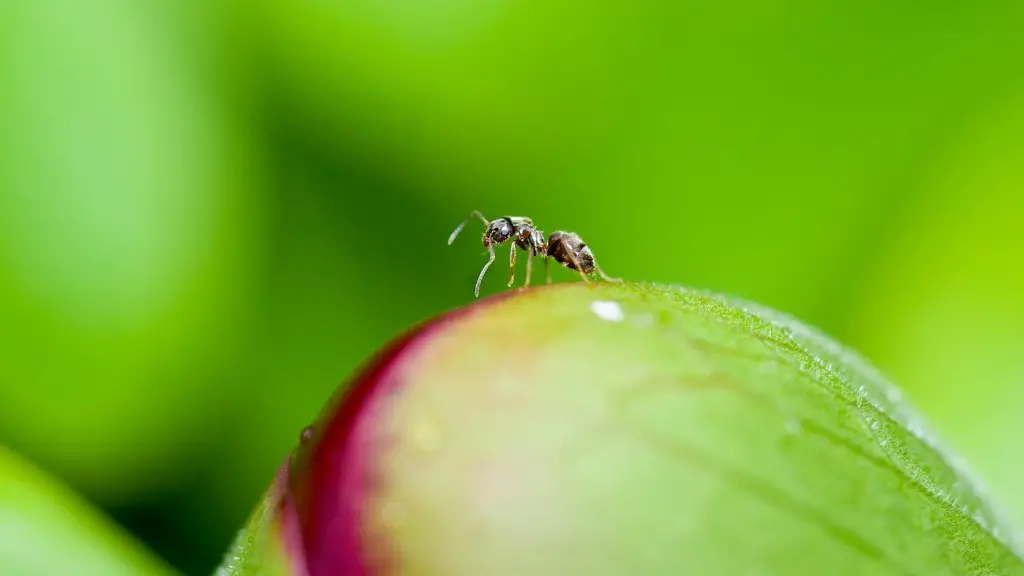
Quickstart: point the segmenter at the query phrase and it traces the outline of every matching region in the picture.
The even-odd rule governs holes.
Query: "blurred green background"
[[[209,574],[305,424],[361,360],[409,324],[472,300],[472,284],[484,260],[477,223],[450,249],[444,239],[470,210],[529,215],[544,229],[580,232],[610,274],[631,280],[686,284],[742,296],[796,315],[862,351],[900,384],[952,447],[964,455],[1016,517],[1024,521],[1024,459],[1016,439],[1024,436],[1024,201],[1024,3],[849,0],[619,2],[515,0],[276,0],[238,1],[14,0],[0,6],[0,441],[86,494],[185,573]],[[507,271],[501,251],[483,291],[503,291]]]

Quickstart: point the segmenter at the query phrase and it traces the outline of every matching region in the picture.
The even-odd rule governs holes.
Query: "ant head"
[[[483,238],[483,244],[486,246],[500,244],[506,242],[513,234],[514,228],[511,222],[506,218],[500,218],[489,223]]]

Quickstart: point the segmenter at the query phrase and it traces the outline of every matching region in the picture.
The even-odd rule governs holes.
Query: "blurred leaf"
[[[837,328],[847,319],[836,297],[847,297],[861,266],[869,266],[879,227],[915,198],[907,192],[922,158],[980,102],[1021,81],[1020,4],[991,0],[969,3],[818,2],[813,0],[645,2],[486,0],[468,6],[448,0],[313,2],[268,0],[253,10],[250,3],[238,4],[257,24],[254,34],[266,58],[262,70],[291,126],[304,127],[309,139],[364,169],[392,175],[421,197],[444,200],[461,214],[473,208],[532,215],[544,227],[578,230],[620,274],[639,279],[678,282],[743,293]]]
[[[0,572],[8,576],[148,576],[168,576],[174,573],[169,568],[66,488],[19,459],[7,449],[0,445]]]
[[[292,461],[287,493],[275,495],[271,509],[255,526],[299,521],[303,550],[293,546],[290,558],[317,576],[357,563],[373,574],[703,574],[957,575],[1024,574],[1016,536],[956,459],[943,450],[892,385],[855,354],[791,318],[746,302],[686,290],[642,285],[574,284],[511,293],[441,317],[396,342],[329,405]]]
[[[246,145],[234,111],[226,106],[215,82],[218,60],[200,51],[211,48],[210,31],[190,21],[186,8],[176,1],[127,5],[117,0],[35,1],[4,3],[0,41],[0,126],[0,337],[5,360],[0,365],[0,438],[107,502],[124,503],[144,492],[181,482],[198,447],[210,444],[211,425],[222,419],[238,381],[234,380],[248,333],[244,319],[253,277],[252,243],[259,200],[244,162]]]
[[[855,337],[864,351],[894,375],[927,413],[943,427],[951,443],[968,457],[1020,520],[1024,518],[1024,465],[1017,442],[1007,440],[1024,436],[1024,419],[1019,417],[1024,400],[1024,267],[1020,264],[1024,258],[1024,139],[1024,90],[1019,90],[978,110],[958,131],[941,144],[941,151],[924,169],[921,200],[901,216],[900,232],[886,242],[884,258],[860,280],[854,323]]]

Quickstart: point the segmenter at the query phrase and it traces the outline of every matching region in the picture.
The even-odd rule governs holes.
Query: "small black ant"
[[[535,255],[545,259],[546,279],[548,284],[552,283],[550,271],[549,259],[553,259],[564,267],[578,271],[585,282],[589,282],[588,276],[596,272],[606,281],[619,283],[620,279],[609,277],[597,264],[592,252],[577,234],[563,231],[553,232],[545,242],[543,232],[536,228],[530,218],[505,216],[489,222],[479,211],[474,210],[453,232],[447,241],[450,246],[466,224],[474,218],[480,219],[486,226],[482,241],[490,253],[490,257],[477,278],[474,294],[478,297],[482,279],[496,257],[493,247],[513,239],[510,252],[510,271],[509,288],[513,285],[515,277],[516,246],[528,253],[525,287],[529,286],[532,273],[532,260]]]

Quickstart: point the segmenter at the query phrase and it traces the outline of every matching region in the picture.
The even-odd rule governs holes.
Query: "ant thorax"
[[[543,233],[531,225],[526,223],[522,223],[517,226],[516,231],[517,231],[516,244],[522,249],[533,254],[546,255],[546,244]]]

